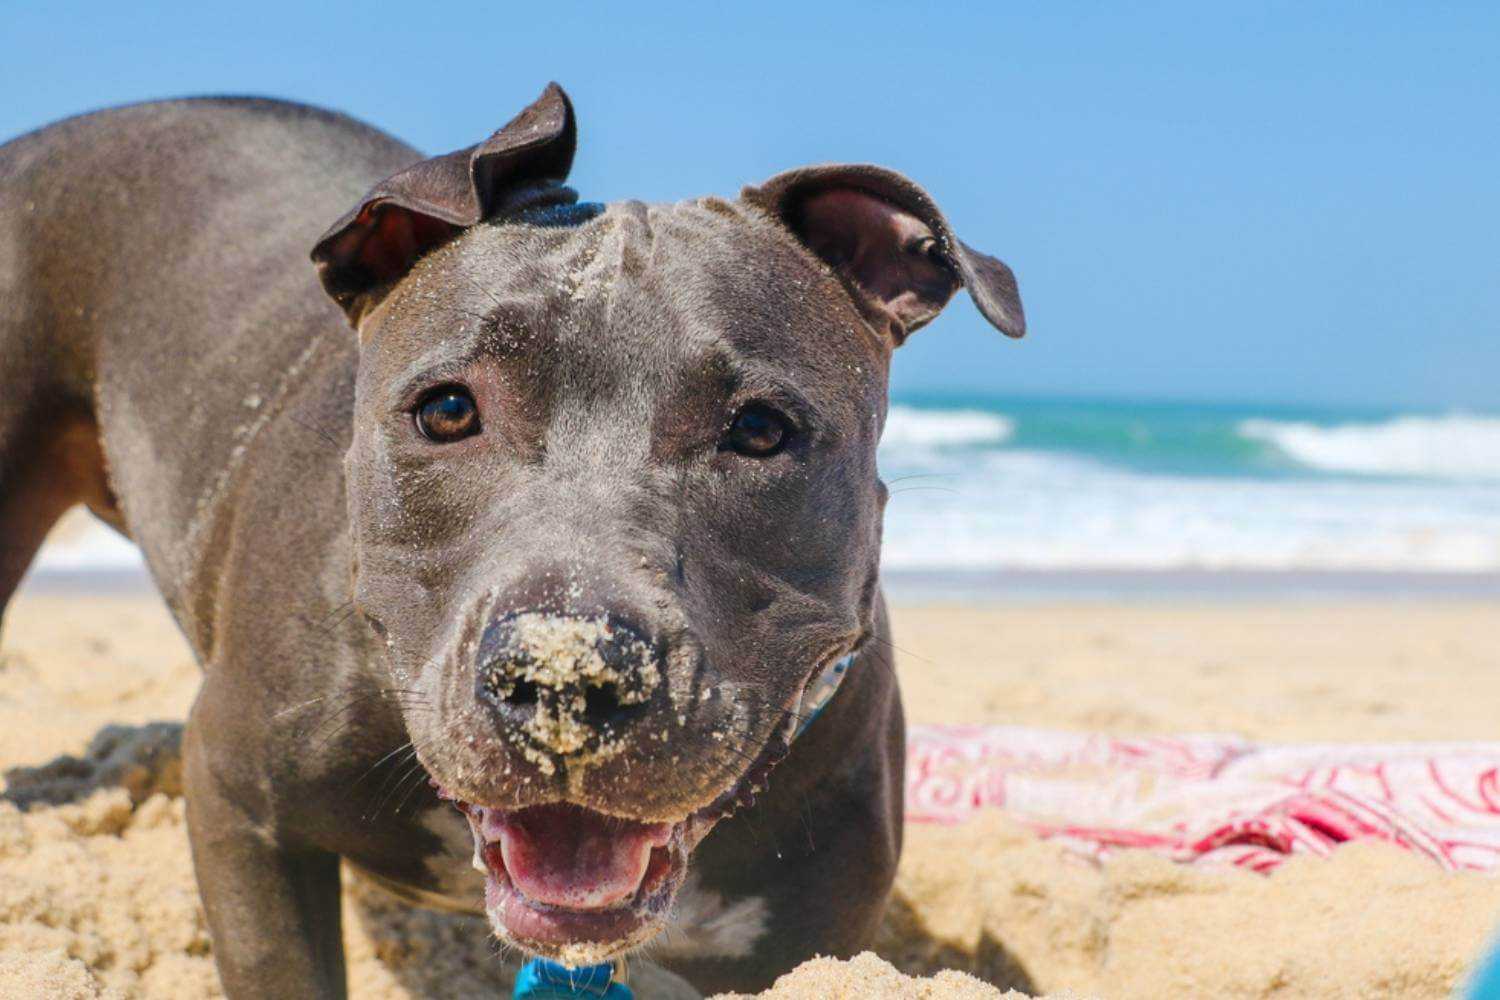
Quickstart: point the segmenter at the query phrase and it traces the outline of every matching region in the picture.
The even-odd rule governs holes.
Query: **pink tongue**
[[[572,805],[557,804],[506,813],[485,810],[480,830],[488,844],[498,840],[505,867],[513,886],[532,902],[574,909],[601,909],[631,898],[645,878],[652,849],[669,843],[672,827],[668,824],[646,825],[613,818]]]

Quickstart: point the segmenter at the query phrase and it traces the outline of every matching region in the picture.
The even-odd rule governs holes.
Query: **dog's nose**
[[[663,664],[658,646],[640,629],[612,616],[564,616],[535,612],[508,613],[489,624],[481,637],[475,681],[477,698],[491,709],[504,732],[523,735],[532,743],[562,755],[595,748],[600,740],[617,734],[646,712],[653,693],[661,685]]]

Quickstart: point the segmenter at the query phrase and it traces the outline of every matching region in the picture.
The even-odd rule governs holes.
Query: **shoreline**
[[[958,604],[973,605],[1029,603],[1223,603],[1322,600],[1338,602],[1372,600],[1478,600],[1500,598],[1500,572],[1463,572],[1217,569],[1177,568],[1169,569],[997,569],[893,570],[881,574],[888,598],[898,605]]]
[[[978,607],[1024,604],[1160,603],[1213,604],[1300,602],[1435,601],[1467,601],[1500,599],[1500,572],[1379,570],[1139,569],[1000,569],[896,569],[882,572],[882,581],[889,603],[903,607],[954,605]],[[95,569],[39,568],[26,575],[16,594],[74,596],[156,594],[156,588],[144,566]]]

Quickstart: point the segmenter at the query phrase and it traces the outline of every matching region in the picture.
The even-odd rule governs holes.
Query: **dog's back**
[[[295,477],[297,448],[338,448],[345,429],[355,345],[338,312],[327,301],[305,256],[324,226],[375,181],[419,157],[412,149],[351,118],[295,104],[257,99],[207,98],[130,106],[69,119],[0,146],[0,610],[51,524],[68,507],[81,501],[140,543],[154,574],[201,655],[212,647],[204,574],[214,575],[226,496],[244,487],[246,451],[263,446],[271,425],[289,425],[308,441],[282,447],[292,453],[254,463],[255,475]],[[298,399],[308,379],[321,391]]]

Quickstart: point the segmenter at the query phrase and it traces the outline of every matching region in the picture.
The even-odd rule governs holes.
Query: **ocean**
[[[1062,571],[1249,571],[1493,575],[1500,572],[1500,415],[1200,405],[1156,402],[1084,401],[927,394],[893,400],[880,454],[881,473],[892,491],[886,517],[884,567],[888,574]],[[120,570],[140,565],[134,547],[97,525],[48,547],[39,559],[42,571]]]
[[[1500,415],[1311,409],[934,395],[907,397],[893,402],[880,454],[882,475],[890,487],[884,555],[886,569],[1396,571],[1410,573],[1493,573],[1500,569]]]

